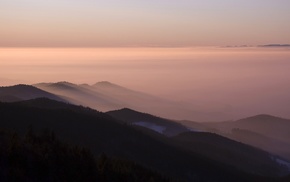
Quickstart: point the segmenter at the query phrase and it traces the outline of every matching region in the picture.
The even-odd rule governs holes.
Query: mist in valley
[[[285,48],[213,48],[206,48],[36,48],[6,48],[0,50],[1,72],[0,78],[1,85],[12,85],[18,83],[32,84],[43,83],[55,83],[61,81],[67,81],[78,85],[86,83],[92,85],[100,81],[107,81],[142,94],[138,95],[139,100],[135,102],[133,108],[147,111],[157,115],[173,119],[187,119],[197,121],[216,121],[233,120],[258,114],[267,114],[289,118],[290,99],[289,94],[290,88],[289,84],[290,80],[289,72],[290,68],[290,50]],[[84,88],[87,95],[77,99],[79,103],[104,111],[126,107],[132,107],[134,100],[130,100],[130,94],[112,93],[108,90],[99,90],[95,87],[89,88]],[[64,92],[57,89],[54,93],[74,99],[73,92]],[[104,100],[104,94],[110,95]],[[153,97],[148,100],[149,95]]]
[[[281,167],[286,175],[290,169],[290,134],[290,122],[289,117],[290,99],[289,95],[290,89],[289,83],[290,79],[290,50],[283,48],[248,48],[98,48],[74,48],[0,49],[0,60],[6,60],[1,62],[0,97],[0,102],[11,102],[17,105],[44,108],[48,107],[57,110],[62,108],[62,104],[40,98],[46,98],[76,105],[77,106],[64,106],[74,108],[80,105],[100,111],[107,116],[109,115],[117,121],[128,125],[157,138],[161,136],[170,137],[171,142],[177,142],[178,146],[203,155],[230,165],[236,165],[247,171],[261,168],[252,168],[238,158],[247,153],[250,159],[254,154],[253,164],[258,165],[267,161],[269,166],[276,165]],[[212,147],[218,151],[230,151],[235,157],[229,160],[227,156],[210,152]],[[257,151],[251,146],[264,151]]]
[[[290,1],[222,1],[158,1],[72,1],[2,0],[0,7],[0,181],[106,181],[170,182],[185,181],[208,182],[290,182],[290,40],[289,33]]]

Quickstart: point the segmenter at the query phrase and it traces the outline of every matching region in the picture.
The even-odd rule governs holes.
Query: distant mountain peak
[[[117,88],[121,89],[130,90],[126,88],[116,84],[112,83],[108,81],[102,81],[98,82],[92,86],[98,87],[109,88]]]
[[[90,85],[86,83],[82,83],[84,84],[79,84],[79,86],[89,87]]]
[[[18,85],[8,86],[1,86],[1,88],[10,88],[14,87],[25,88],[35,88],[33,86],[24,84],[16,84]]]
[[[117,86],[117,85],[112,83],[108,81],[99,81],[101,82],[97,82],[97,83],[93,85],[97,85],[110,86]]]
[[[139,112],[129,108],[123,108],[117,111],[127,111],[141,113]]]
[[[13,91],[12,90],[16,92],[17,91],[19,92],[24,91],[28,92],[29,91],[40,91],[44,92],[44,91],[37,88],[33,86],[24,84],[16,84],[18,85],[8,86],[1,86],[0,88],[9,90]]]
[[[152,116],[157,118],[157,116],[154,116],[148,113],[146,113],[138,111],[128,108],[123,108],[121,109],[109,111],[106,113],[115,113],[113,112],[122,113],[127,113],[128,115],[128,113],[132,114],[145,115]]]
[[[267,114],[260,114],[252,117],[261,118],[266,118],[264,119],[269,118],[280,118],[278,117]]]
[[[75,84],[70,82],[65,81],[62,81],[54,83],[55,84],[65,85],[70,86],[75,86]]]
[[[15,100],[15,101],[26,100],[42,97],[45,97],[56,100],[62,101],[65,99],[63,99],[58,96],[51,93],[38,88],[30,85],[20,84],[18,85],[11,86],[5,87],[0,87],[0,97],[2,97],[2,100],[7,100],[7,99],[12,101]]]
[[[59,81],[61,82],[49,83],[39,83],[34,85],[37,87],[44,88],[48,87],[60,89],[74,89],[75,86],[78,86],[76,84],[65,81]]]
[[[95,83],[97,84],[113,84],[111,82],[107,81],[101,81],[99,82]]]
[[[287,120],[287,119],[275,116],[274,116],[267,114],[261,114],[257,115],[246,118],[239,120],[242,121],[252,120],[261,121],[266,121],[281,120]]]
[[[265,45],[259,45],[259,47],[290,47],[290,44],[267,44]]]
[[[61,81],[57,82],[43,82],[35,84],[33,85],[52,85],[56,84],[69,85],[74,85],[76,84],[66,81]]]
[[[73,84],[73,83],[66,81],[60,81],[55,83],[69,84]]]

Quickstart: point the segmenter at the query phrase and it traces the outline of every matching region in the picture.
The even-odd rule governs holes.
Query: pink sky
[[[253,1],[237,0],[194,0],[149,0],[145,1],[127,0],[88,0],[84,1],[74,0],[52,0],[48,1],[30,0],[0,0],[0,7],[0,73],[0,84],[4,85],[20,83],[54,82],[66,80],[75,83],[87,83],[92,84],[98,81],[107,80],[134,89],[143,91],[175,100],[182,100],[221,109],[242,108],[248,109],[247,114],[252,113],[266,112],[278,115],[287,115],[290,102],[288,98],[290,78],[290,59],[289,48],[258,48],[253,46],[271,44],[290,44],[290,0],[257,0]],[[228,45],[233,46],[247,45],[254,47],[240,48],[223,48]]]
[[[83,1],[75,0],[51,0],[47,1],[31,0],[0,0],[0,19],[1,23],[0,36],[0,47],[100,47],[145,46],[164,46],[168,47],[183,46],[214,46],[237,45],[257,45],[275,43],[290,43],[290,26],[289,22],[290,16],[290,0],[257,0],[253,1],[237,0],[221,0],[217,1],[213,0],[149,0],[145,1],[127,0],[100,0],[96,1],[90,0]]]
[[[174,100],[182,101],[197,105],[206,110],[222,111],[228,110],[242,117],[261,113],[265,113],[290,118],[289,112],[290,74],[290,52],[288,48],[221,48],[207,47],[205,48],[4,48],[0,49],[0,85],[7,85],[22,83],[29,83],[67,81],[79,84],[84,83],[93,84],[99,81],[109,81],[133,89]]]

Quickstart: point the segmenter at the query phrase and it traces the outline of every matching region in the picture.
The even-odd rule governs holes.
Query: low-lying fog
[[[290,118],[290,49],[274,48],[1,48],[0,53],[0,85],[12,85],[18,83],[34,84],[40,82],[49,82],[66,81],[79,84],[84,83],[93,84],[99,81],[108,81],[132,89],[176,101],[183,106],[199,112],[209,112],[226,113],[226,117],[217,119],[230,120],[263,113]]]

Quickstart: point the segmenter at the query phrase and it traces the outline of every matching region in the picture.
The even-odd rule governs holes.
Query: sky
[[[290,48],[259,48],[255,47],[237,48],[214,47],[192,48],[133,48],[128,48],[0,48],[0,85],[12,85],[21,83],[32,84],[43,82],[51,82],[66,81],[78,84],[94,84],[99,81],[108,81],[128,88],[182,103],[193,109],[202,112],[224,112],[231,115],[230,119],[238,119],[259,114],[269,114],[282,117],[289,118],[290,99],[289,95],[290,91]]]
[[[289,110],[290,76],[290,47],[268,48],[254,46],[270,44],[290,44],[290,0],[145,0],[0,0],[0,85],[12,85],[21,83],[30,84],[42,82],[50,82],[67,81],[79,84],[84,83],[93,84],[99,81],[109,81],[133,89],[180,102],[188,102],[190,107],[194,104],[202,107],[204,112],[209,111],[225,111],[235,114],[240,117],[264,113],[290,118]]]
[[[0,47],[119,47],[130,46],[145,47],[149,46],[166,47],[193,46],[216,46],[239,45],[256,45],[276,43],[283,44],[290,42],[290,0],[284,0],[191,0],[103,0],[88,0],[84,1],[76,0],[0,0]]]

